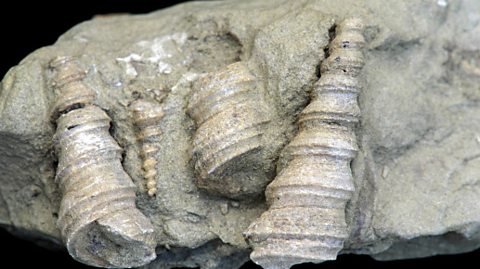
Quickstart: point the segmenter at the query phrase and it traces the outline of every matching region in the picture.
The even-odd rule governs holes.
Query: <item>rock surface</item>
[[[54,98],[48,80],[48,61],[60,55],[76,55],[87,72],[85,83],[97,91],[98,104],[113,118],[111,132],[124,151],[123,167],[138,187],[137,206],[154,224],[157,234],[157,259],[147,268],[168,268],[182,266],[209,268],[237,268],[248,259],[249,250],[241,233],[267,208],[262,196],[239,201],[211,195],[197,189],[191,159],[191,141],[196,126],[185,112],[193,81],[203,73],[220,70],[233,62],[244,61],[254,76],[264,84],[266,98],[274,108],[275,118],[269,128],[272,144],[285,145],[297,130],[296,117],[309,101],[308,95],[318,77],[317,70],[329,41],[329,30],[335,21],[351,15],[363,18],[367,26],[366,64],[363,73],[364,89],[359,98],[362,115],[361,127],[357,131],[361,151],[352,165],[355,179],[356,193],[347,207],[347,219],[351,232],[342,253],[370,254],[379,259],[399,259],[469,251],[480,247],[480,46],[480,3],[474,0],[452,1],[394,1],[387,8],[379,1],[289,1],[270,0],[262,1],[191,2],[146,15],[103,17],[80,24],[63,35],[55,45],[37,50],[8,72],[2,81],[0,91],[0,224],[32,240],[61,244],[60,233],[56,225],[60,200],[58,187],[54,183],[56,165],[52,142],[54,127],[49,117]],[[139,147],[128,105],[139,96],[153,98],[163,105],[165,115],[161,122],[163,134],[158,144],[157,195],[151,199],[144,188]]]

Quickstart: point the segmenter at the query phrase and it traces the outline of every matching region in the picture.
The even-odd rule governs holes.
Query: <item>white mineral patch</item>
[[[83,36],[81,35],[76,35],[75,34],[74,39],[82,43],[86,43],[90,41],[89,40]]]
[[[158,37],[152,40],[143,40],[136,43],[134,46],[138,48],[138,52],[135,52],[125,57],[116,59],[117,61],[122,63],[125,67],[125,72],[128,76],[135,77],[139,74],[132,63],[135,62],[147,63],[156,66],[157,72],[163,74],[168,74],[172,72],[172,66],[168,63],[168,59],[173,57],[180,51],[180,47],[184,44],[187,39],[187,34],[182,32],[183,33],[176,33],[169,35]]]
[[[448,1],[446,0],[439,0],[437,1],[437,5],[438,5],[442,7],[446,7],[448,5]]]
[[[138,74],[135,68],[132,64],[132,61],[139,61],[139,63],[142,59],[143,58],[139,55],[135,53],[133,53],[126,57],[122,58],[119,58],[115,59],[119,62],[125,63],[124,64],[125,68],[125,72],[128,76],[135,77],[138,75]]]
[[[160,73],[167,74],[171,73],[172,70],[171,65],[168,64],[164,62],[160,61],[158,64],[158,70]]]
[[[389,167],[388,166],[384,166],[382,172],[382,177],[385,178],[387,177],[390,171]]]

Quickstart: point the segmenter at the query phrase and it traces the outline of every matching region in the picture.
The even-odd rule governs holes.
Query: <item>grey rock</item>
[[[346,210],[350,234],[341,253],[368,254],[383,260],[421,257],[438,254],[466,252],[480,247],[480,31],[480,3],[474,0],[452,1],[395,1],[388,4],[376,0],[308,1],[249,1],[191,2],[145,15],[125,15],[99,18],[80,24],[63,35],[56,44],[37,50],[8,72],[1,82],[0,93],[0,224],[34,240],[61,245],[60,232],[56,225],[61,196],[54,180],[56,166],[52,140],[55,128],[49,116],[55,97],[49,86],[48,62],[57,56],[75,55],[87,73],[84,83],[97,91],[97,104],[112,117],[112,134],[124,151],[123,166],[138,188],[136,206],[153,222],[157,235],[157,259],[148,268],[169,268],[177,266],[200,266],[204,268],[237,268],[248,259],[249,250],[242,234],[249,224],[267,209],[263,197],[255,197],[240,201],[208,194],[197,189],[191,158],[191,140],[196,126],[185,112],[194,80],[202,74],[219,70],[236,61],[244,61],[265,89],[266,100],[272,105],[275,117],[266,131],[273,148],[282,148],[296,134],[298,113],[307,105],[323,52],[329,41],[328,32],[334,21],[351,16],[362,17],[366,24],[367,45],[363,75],[364,89],[358,98],[362,113],[361,126],[357,130],[360,151],[352,165],[356,191]],[[141,165],[140,149],[128,105],[139,96],[156,100],[163,106],[165,115],[160,124],[163,134],[157,145],[157,195],[152,199],[146,193]]]

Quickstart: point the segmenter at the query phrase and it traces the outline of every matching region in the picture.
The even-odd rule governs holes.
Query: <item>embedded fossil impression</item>
[[[253,76],[242,61],[228,66],[223,70],[205,75],[195,85],[196,89],[190,99],[188,112],[195,121],[198,127],[193,140],[193,153],[195,160],[195,169],[198,175],[197,186],[212,193],[234,198],[239,198],[253,194],[258,194],[269,180],[267,176],[268,171],[264,171],[265,163],[263,153],[264,143],[262,139],[263,132],[262,128],[270,122],[267,105]],[[255,181],[258,183],[247,188],[246,181]]]
[[[56,73],[52,83],[58,93],[53,114],[58,124],[54,139],[59,161],[56,176],[56,180],[63,194],[59,212],[58,225],[69,252],[75,259],[90,265],[105,267],[131,267],[146,264],[155,258],[154,228],[150,222],[135,206],[135,186],[122,168],[121,159],[121,149],[109,133],[110,117],[100,108],[94,104],[95,93],[81,81],[86,73],[75,64],[75,59],[67,57],[59,57],[50,64]]]
[[[350,161],[355,157],[357,149],[354,126],[358,122],[359,112],[357,97],[359,89],[357,76],[363,65],[363,58],[361,50],[364,44],[361,21],[357,19],[347,19],[336,27],[336,36],[330,45],[328,58],[321,64],[321,76],[312,93],[312,102],[302,111],[299,121],[301,126],[299,132],[286,148],[287,154],[291,159],[271,184],[267,186],[266,197],[270,208],[247,229],[246,235],[254,249],[251,255],[251,259],[265,268],[288,268],[295,264],[307,262],[321,262],[335,259],[348,235],[348,231],[345,219],[345,207],[354,190]]]

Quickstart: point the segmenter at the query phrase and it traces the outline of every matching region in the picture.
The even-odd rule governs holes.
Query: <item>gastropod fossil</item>
[[[95,93],[92,89],[86,87],[82,80],[86,76],[86,72],[78,66],[74,57],[58,57],[50,62],[50,66],[53,70],[57,71],[54,78],[52,80],[53,89],[57,91],[56,98],[51,115],[52,115],[52,120],[56,120],[62,113],[65,113],[72,109],[79,108],[85,105],[92,104],[96,98]]]
[[[157,172],[156,168],[157,162],[155,155],[158,149],[155,145],[156,140],[160,136],[162,132],[159,125],[159,121],[163,118],[164,114],[163,109],[156,102],[140,99],[131,103],[130,108],[133,113],[133,121],[139,130],[138,134],[138,138],[141,142],[143,163],[142,167],[144,171],[144,175],[146,183],[147,192],[149,196],[154,196],[156,193],[156,178]]]
[[[210,73],[200,78],[194,85],[195,90],[189,101],[187,112],[195,121],[197,129],[193,139],[193,153],[197,175],[197,186],[212,193],[233,198],[238,198],[246,195],[258,193],[265,185],[259,186],[243,184],[247,181],[257,181],[260,185],[268,181],[262,164],[264,160],[262,155],[264,147],[263,136],[263,129],[271,121],[268,111],[268,106],[262,95],[256,80],[243,62],[238,62],[228,66],[222,70]]]
[[[245,234],[253,249],[251,259],[265,268],[288,268],[295,264],[307,262],[319,262],[336,259],[337,253],[342,249],[344,241],[348,235],[348,229],[345,219],[345,207],[353,192],[354,188],[350,162],[356,156],[357,148],[354,126],[359,120],[360,111],[357,102],[359,88],[358,75],[364,63],[361,49],[365,45],[362,33],[363,25],[359,19],[348,19],[336,26],[336,36],[330,45],[329,56],[321,64],[321,77],[313,90],[311,103],[302,111],[299,118],[300,128],[299,132],[285,149],[288,160],[286,165],[266,190],[266,196],[269,209],[249,227]]]
[[[62,198],[59,212],[58,225],[69,252],[75,259],[90,265],[104,267],[129,267],[145,265],[156,257],[155,250],[156,243],[153,225],[135,206],[135,186],[121,164],[121,148],[109,133],[110,117],[99,107],[93,104],[96,95],[82,80],[86,73],[77,64],[75,58],[61,57],[51,63],[54,72],[53,85],[57,97],[52,112],[57,125],[54,141],[59,162],[56,174],[56,180],[62,193]]]

